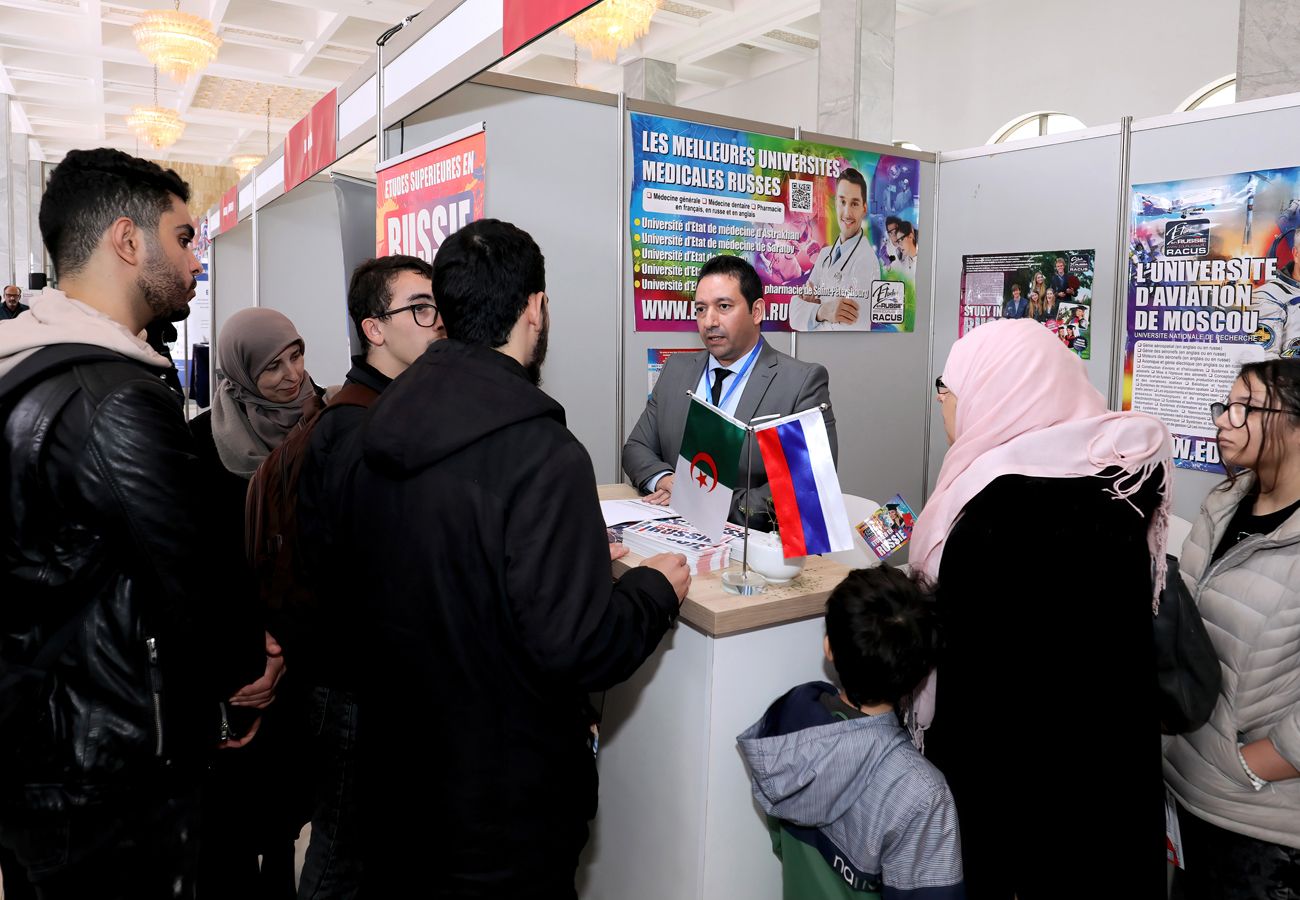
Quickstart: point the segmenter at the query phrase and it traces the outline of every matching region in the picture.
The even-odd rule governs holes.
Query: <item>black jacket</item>
[[[926,739],[927,754],[949,780],[960,818],[969,897],[1031,895],[1070,898],[1094,896],[1097,890],[1084,879],[1063,881],[1053,862],[1063,846],[1079,859],[1103,858],[1127,897],[1152,897],[1164,890],[1163,789],[1152,630],[1152,571],[1146,536],[1161,479],[1158,472],[1128,502],[1111,496],[1112,480],[1102,477],[1034,478],[1016,474],[997,477],[969,502],[946,539],[939,571],[939,603],[948,647],[938,669],[935,722]]]
[[[0,673],[13,674],[33,665],[40,648],[72,620],[82,619],[60,657],[49,669],[31,672],[1,699],[0,768],[6,788],[28,784],[26,802],[62,806],[133,786],[158,775],[165,760],[176,770],[200,764],[217,743],[218,700],[257,676],[265,664],[260,635],[241,632],[217,611],[223,592],[221,574],[209,571],[203,553],[208,537],[206,500],[194,446],[181,412],[181,399],[148,366],[124,359],[83,364],[48,377],[24,394],[4,423],[0,462],[9,500],[0,525]]]
[[[328,407],[316,421],[298,479],[297,509],[300,546],[304,565],[317,601],[316,615],[296,614],[291,626],[295,646],[285,652],[289,663],[313,684],[351,690],[356,688],[358,663],[357,628],[363,624],[363,599],[347,588],[356,549],[334,537],[352,511],[350,486],[362,459],[359,428],[369,407],[339,404]],[[355,356],[345,384],[362,386],[380,395],[393,380],[365,362],[364,356]]]
[[[392,879],[375,887],[379,896],[417,876],[438,896],[512,891],[523,897],[571,894],[573,867],[596,804],[595,764],[588,744],[592,719],[586,697],[627,679],[653,650],[677,614],[676,596],[660,572],[638,568],[612,584],[608,548],[590,457],[566,427],[561,406],[529,382],[521,365],[497,351],[446,340],[436,343],[379,397],[361,430],[365,460],[353,486],[356,590],[373,616],[363,687],[366,740],[360,744],[366,782],[367,879]],[[420,829],[408,826],[410,810],[429,811]]]

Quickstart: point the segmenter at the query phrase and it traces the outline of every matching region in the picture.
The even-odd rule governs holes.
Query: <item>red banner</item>
[[[226,232],[238,225],[238,206],[239,202],[238,195],[239,189],[237,184],[225,192],[222,197],[219,208],[220,233]]]
[[[284,160],[284,191],[289,191],[325,168],[336,160],[337,142],[337,106],[336,91],[332,90],[315,104],[309,114],[291,128],[285,141]]]
[[[461,139],[436,147],[399,162],[377,173],[377,207],[376,256],[407,254],[431,262],[442,242],[453,232],[485,215],[485,172],[486,150],[485,132],[479,131]]]
[[[503,57],[509,55],[535,38],[595,4],[590,0],[504,0]]]

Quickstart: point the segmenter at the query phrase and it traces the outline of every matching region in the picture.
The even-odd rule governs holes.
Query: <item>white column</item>
[[[818,117],[816,126],[818,132],[889,144],[893,142],[894,65],[896,0],[821,0],[820,18],[821,30],[818,57]]]
[[[643,100],[670,105],[676,105],[676,65],[652,59],[639,59],[624,66],[624,93],[629,98]]]
[[[9,96],[0,93],[0,281],[4,284],[12,283],[16,280],[15,272],[17,268],[15,254],[15,189],[13,177],[12,150],[12,125]]]
[[[1285,0],[1240,0],[1238,56],[1236,96],[1238,101],[1296,92],[1300,92],[1300,55],[1296,51],[1300,36],[1300,23],[1296,20],[1294,4]]]
[[[29,143],[27,134],[11,133],[9,137],[10,153],[9,159],[10,183],[12,193],[13,253],[13,282],[27,290],[30,268],[30,234],[31,207],[28,172],[29,154]]]

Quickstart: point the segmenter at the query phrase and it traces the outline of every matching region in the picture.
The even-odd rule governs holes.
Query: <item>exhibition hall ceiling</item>
[[[161,73],[158,78],[159,105],[178,110],[187,127],[175,145],[160,151],[139,143],[126,122],[133,106],[153,103],[154,70],[137,48],[130,30],[148,10],[173,8],[173,0],[0,0],[0,93],[11,97],[12,129],[29,135],[33,157],[55,162],[74,147],[111,146],[155,159],[225,166],[235,154],[262,154],[266,151],[268,100],[270,113],[270,147],[275,147],[318,98],[350,77],[374,50],[374,41],[387,27],[426,7],[428,0],[181,0],[180,10],[211,20],[223,43],[215,62],[181,85]],[[676,64],[679,103],[814,58],[819,47],[821,0],[663,0],[647,35],[612,63],[596,62],[586,50],[576,53],[572,40],[556,30],[503,62],[495,71],[561,83],[575,83],[611,92],[623,89],[623,65],[644,57]],[[972,7],[980,0],[899,0],[897,28]]]
[[[427,5],[419,0],[182,0],[180,10],[210,19],[223,43],[215,62],[182,85],[159,73],[159,104],[177,109],[187,124],[183,136],[170,149],[160,151],[139,143],[125,121],[133,106],[152,104],[154,69],[137,48],[131,30],[147,10],[173,8],[172,0],[118,2],[114,0],[0,0],[0,93],[12,97],[13,130],[30,135],[36,155],[52,162],[76,147],[110,146],[155,159],[222,165],[239,153],[264,154],[267,144],[267,107],[270,102],[270,145],[274,148],[317,99],[352,75],[374,50],[374,41],[387,27]]]
[[[575,51],[574,41],[557,30],[500,63],[493,71],[613,92],[623,90],[623,65],[643,58],[676,64],[677,102],[687,104],[696,98],[816,57],[821,29],[819,0],[662,0],[648,34],[611,63],[595,60],[586,50]],[[980,0],[898,0],[896,30],[936,17],[951,14],[976,5]]]

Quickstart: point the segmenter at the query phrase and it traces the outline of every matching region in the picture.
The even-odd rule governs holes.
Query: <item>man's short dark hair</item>
[[[399,254],[366,260],[357,266],[352,273],[348,290],[348,309],[362,348],[368,348],[370,344],[362,326],[363,320],[384,314],[392,300],[391,284],[400,272],[410,271],[432,279],[433,266],[417,257]]]
[[[1023,293],[1023,287],[1018,283],[1013,283],[1011,286],[1011,290],[1021,292]]]
[[[897,228],[902,225],[904,220],[896,216],[886,216],[885,222],[886,230],[887,230],[891,227]]]
[[[507,342],[531,295],[545,290],[545,262],[539,247],[530,235],[512,224],[494,219],[484,219],[470,223],[452,234],[441,245],[435,258],[433,277],[434,296],[449,338],[471,344],[496,348]]]
[[[919,574],[910,575],[888,565],[852,571],[832,592],[827,602],[826,627],[834,664],[843,689],[851,704],[861,707],[888,703],[896,705],[911,695],[936,663],[940,645],[939,621],[934,593]]]
[[[837,179],[837,186],[839,182],[846,181],[859,187],[864,204],[868,196],[868,189],[866,180],[862,173],[856,169],[851,167],[843,170]]]
[[[741,257],[729,255],[718,255],[707,261],[699,271],[698,280],[702,280],[709,275],[725,275],[737,279],[740,291],[752,311],[755,302],[763,296],[763,288],[761,280],[752,265]]]
[[[174,171],[114,149],[99,148],[91,150],[73,150],[53,169],[42,198],[39,215],[39,224],[43,240],[59,276],[74,275],[86,265],[109,226],[120,217],[128,217],[148,236],[157,229],[161,216],[171,208],[173,195],[188,203],[190,191],[185,181]]]

